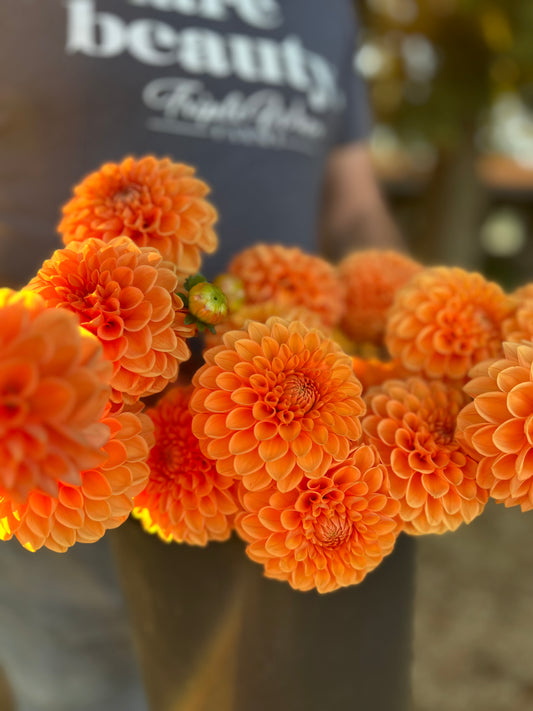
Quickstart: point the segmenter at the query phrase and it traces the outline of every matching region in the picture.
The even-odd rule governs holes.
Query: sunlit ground
[[[533,707],[533,527],[533,512],[523,514],[515,508],[507,509],[500,505],[491,505],[477,521],[452,534],[421,539],[419,545],[413,681],[416,711],[530,711]]]

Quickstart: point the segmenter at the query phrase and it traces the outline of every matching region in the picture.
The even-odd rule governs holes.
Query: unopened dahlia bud
[[[188,294],[188,303],[189,311],[197,320],[209,325],[214,325],[219,323],[226,318],[228,311],[228,301],[222,289],[211,283],[204,281],[194,285],[190,290]]]

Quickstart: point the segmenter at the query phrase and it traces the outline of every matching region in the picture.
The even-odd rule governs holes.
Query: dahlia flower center
[[[161,438],[156,446],[151,452],[149,461],[151,470],[151,477],[156,479],[161,483],[174,484],[179,476],[181,485],[187,485],[186,482],[191,479],[193,483],[198,479],[203,479],[203,473],[209,466],[201,455],[193,448],[187,445],[188,439],[184,438],[183,442],[175,439],[165,440]]]
[[[113,204],[121,206],[129,205],[138,202],[142,194],[143,187],[132,183],[125,185],[114,193],[113,198]]]
[[[283,388],[283,395],[280,399],[279,404],[281,408],[298,412],[298,414],[304,414],[310,411],[318,397],[318,392],[315,383],[308,377],[302,374],[293,374],[286,377]]]
[[[351,528],[350,523],[345,514],[340,514],[336,511],[325,511],[320,514],[316,520],[314,526],[314,534],[317,542],[327,547],[335,547],[344,543],[350,534]]]
[[[453,441],[455,432],[455,418],[450,414],[444,415],[440,412],[428,416],[427,421],[434,439],[437,444],[444,445],[450,444]]]
[[[455,310],[449,315],[448,324],[447,322],[449,337],[451,341],[460,352],[463,338],[471,345],[472,338],[480,339],[484,342],[489,338],[494,329],[494,323],[485,310],[474,304],[462,304],[460,309]]]

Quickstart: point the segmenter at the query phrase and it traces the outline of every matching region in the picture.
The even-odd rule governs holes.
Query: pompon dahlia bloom
[[[417,376],[404,381],[390,380],[371,390],[367,395],[368,413],[363,419],[363,441],[375,445],[388,469],[391,495],[400,502],[400,517],[404,522],[404,531],[413,534],[440,533],[455,529],[463,522],[469,523],[482,512],[488,497],[486,492],[476,483],[476,462],[455,437],[456,418],[466,399],[458,387],[438,381],[425,381]]]
[[[382,343],[388,312],[397,290],[410,280],[422,268],[420,264],[403,254],[395,251],[371,249],[354,252],[345,257],[337,267],[341,281],[346,287],[346,309],[340,325],[347,336],[356,342],[365,342]]]
[[[105,355],[114,364],[112,400],[117,403],[133,403],[141,397],[158,392],[177,377],[180,363],[188,359],[190,354],[186,339],[194,334],[194,328],[184,325],[186,313],[181,299],[175,292],[178,280],[173,264],[163,260],[158,251],[150,247],[139,248],[127,237],[117,237],[108,243],[96,238],[72,243],[69,247],[55,251],[51,259],[45,262],[27,287],[43,297],[48,305],[69,309],[77,315],[82,326],[96,335],[103,346]]]
[[[424,270],[415,275],[411,281],[398,292],[389,313],[385,341],[392,358],[399,358],[407,370],[432,378],[463,379],[474,364],[501,353],[501,341],[502,322],[512,312],[513,302],[497,284],[486,281],[479,273],[470,273],[455,267],[432,267]]]
[[[467,393],[474,398],[458,415],[458,432],[479,462],[477,472],[477,484],[487,490],[492,498],[508,507],[519,505],[524,512],[533,509],[533,343],[522,344],[505,342],[503,346],[504,358],[478,364],[470,373],[471,378],[464,388]]]
[[[288,492],[281,493],[274,483],[261,491],[249,492],[241,488],[241,496],[245,512],[237,516],[237,531],[248,544],[246,551],[251,559],[264,565],[266,577],[288,581],[293,588],[303,590],[316,588],[321,594],[360,582],[393,549],[399,528],[396,519],[398,504],[388,493],[386,470],[374,447],[361,444],[345,461],[335,463],[317,479],[304,478],[297,487]]]
[[[150,246],[158,249],[165,259],[172,261],[181,274],[193,274],[199,270],[203,253],[211,253],[216,250],[218,242],[213,226],[217,218],[217,210],[204,198],[209,192],[208,186],[195,176],[195,169],[191,166],[172,162],[169,158],[158,159],[150,155],[139,159],[128,156],[120,163],[105,163],[99,170],[88,175],[74,189],[74,197],[63,206],[63,216],[57,228],[66,244],[96,236],[107,242],[120,235],[127,235],[139,246]]]
[[[147,411],[155,426],[155,444],[149,455],[150,477],[146,487],[135,499],[134,516],[140,519],[145,529],[151,533],[156,533],[165,541],[175,541],[204,546],[211,540],[222,541],[229,538],[233,529],[233,518],[238,509],[232,479],[217,473],[215,462],[202,455],[198,441],[191,431],[192,416],[187,408],[193,387],[174,387],[164,395],[154,408]]]
[[[243,251],[234,257],[228,271],[243,281],[247,303],[259,303],[273,299],[283,301],[289,305],[302,306],[319,315],[325,326],[332,327],[338,323],[344,311],[344,289],[335,268],[321,257],[304,253],[298,248],[279,245],[258,244]]]
[[[27,502],[18,506],[7,496],[0,495],[0,540],[9,540],[14,535],[23,546],[33,552],[44,546],[56,552],[64,552],[77,542],[91,543],[100,539],[107,530],[121,525],[132,511],[134,496],[145,487],[149,473],[147,458],[152,441],[152,423],[146,415],[127,412],[111,415],[108,411],[101,421],[110,435],[102,450],[105,459],[100,465],[81,472],[81,484],[74,485],[59,481],[57,495],[53,496],[35,490],[30,493]]]
[[[274,478],[282,492],[296,487],[303,477],[319,478],[337,461],[345,460],[361,435],[360,417],[364,411],[360,384],[353,373],[350,360],[332,340],[325,338],[318,330],[309,330],[300,322],[288,322],[273,316],[266,324],[251,321],[243,331],[232,331],[224,334],[224,344],[208,350],[204,356],[206,364],[197,371],[192,382],[196,387],[189,405],[194,414],[192,428],[206,456],[215,459],[218,471],[225,476],[242,477],[245,487],[253,491],[268,486]]]
[[[59,480],[77,486],[80,482],[80,470],[100,464],[104,458],[101,448],[109,439],[109,429],[100,422],[110,394],[111,365],[104,359],[101,346],[92,334],[80,328],[76,316],[65,310],[48,308],[41,297],[29,291],[15,292],[9,289],[0,289],[0,494],[7,496],[17,505],[25,502],[33,489],[56,496]]]

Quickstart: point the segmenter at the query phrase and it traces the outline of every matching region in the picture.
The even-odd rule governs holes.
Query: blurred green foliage
[[[404,137],[419,135],[444,148],[457,144],[458,134],[475,130],[496,98],[504,92],[516,92],[533,109],[533,0],[358,0],[365,28],[362,48],[358,56],[358,63],[369,82],[373,106],[378,120],[392,126]]]

